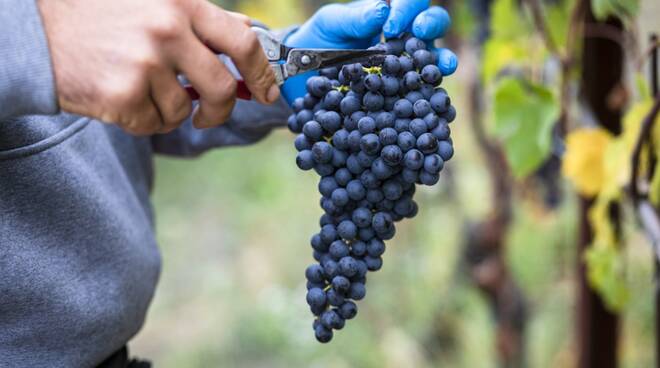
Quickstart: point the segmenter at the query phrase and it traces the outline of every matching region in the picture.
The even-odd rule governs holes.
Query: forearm
[[[17,116],[31,114],[55,114],[59,110],[56,97],[53,74],[47,41],[38,9],[35,1],[31,0],[18,1],[14,0],[0,0],[0,56],[0,110],[0,121]]]

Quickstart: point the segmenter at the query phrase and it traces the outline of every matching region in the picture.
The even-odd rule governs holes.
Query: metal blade
[[[323,68],[365,61],[375,62],[385,57],[385,51],[381,50],[366,50],[360,49],[346,50],[324,49],[291,49],[288,54],[286,65],[287,77]]]

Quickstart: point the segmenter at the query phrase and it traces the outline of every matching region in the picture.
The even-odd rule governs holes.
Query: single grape
[[[429,154],[435,152],[438,148],[438,142],[436,138],[433,134],[429,133],[424,133],[418,137],[417,142],[417,148],[425,154]]]
[[[332,258],[337,261],[343,257],[347,256],[349,253],[349,248],[347,244],[343,241],[341,240],[334,240],[330,245],[329,249],[329,253]]]
[[[382,109],[384,105],[384,97],[380,94],[376,92],[372,92],[370,91],[365,94],[363,98],[363,103],[366,109],[373,112],[378,111]]]
[[[416,137],[420,137],[423,134],[428,132],[428,128],[426,123],[423,119],[416,118],[411,121],[409,127],[410,132]]]
[[[323,129],[319,123],[313,120],[309,120],[303,127],[302,133],[310,140],[314,142],[318,141],[322,138],[323,134]]]
[[[320,288],[312,288],[308,290],[306,298],[308,305],[313,308],[322,308],[326,306],[327,300],[325,292]],[[350,282],[346,279],[347,283],[347,287],[345,292],[347,292],[350,287]]]
[[[294,145],[297,151],[310,150],[313,144],[304,134],[299,134],[296,138],[294,142]]]
[[[364,284],[355,282],[357,283],[351,283],[348,294],[350,299],[356,300],[360,300],[364,298],[366,294],[366,288]]]
[[[364,116],[358,123],[358,131],[363,135],[367,134],[372,133],[376,130],[376,121],[372,118],[368,116]]]
[[[415,116],[419,118],[423,118],[431,113],[432,109],[430,103],[426,100],[422,98],[422,99],[417,100],[413,105],[413,109]]]
[[[444,161],[448,161],[453,157],[454,153],[453,146],[448,141],[444,140],[443,140],[438,143],[438,153]]]
[[[337,228],[338,234],[341,238],[348,240],[352,240],[356,238],[358,229],[356,225],[352,221],[348,220],[344,220],[339,224]],[[348,247],[347,250],[348,252]]]
[[[370,74],[364,79],[365,86],[369,91],[374,92],[378,92],[381,88],[383,84],[381,77],[376,74]]]
[[[449,107],[451,103],[450,99],[447,94],[442,92],[438,92],[431,97],[430,102],[431,106],[436,113],[441,114],[447,112]]]
[[[403,162],[405,167],[411,170],[418,170],[423,167],[424,159],[424,154],[420,151],[416,149],[412,149],[407,152],[404,156]]]
[[[439,154],[432,154],[425,157],[424,164],[424,170],[432,174],[437,174],[443,169],[444,165],[444,161]]]
[[[342,93],[337,90],[331,90],[324,96],[323,101],[323,108],[327,110],[334,110],[338,111],[340,109],[340,105],[344,97],[343,93]]]
[[[366,190],[360,180],[352,180],[347,184],[346,189],[349,196],[351,200],[356,201],[358,201],[362,199],[366,196]]]
[[[332,87],[329,79],[325,77],[319,76],[308,78],[307,83],[307,89],[310,94],[318,98],[322,98]]]
[[[422,70],[427,66],[436,66],[434,65],[430,65],[434,63],[434,58],[432,53],[425,49],[421,49],[414,52],[413,57],[414,64],[417,69]]]
[[[384,147],[389,145],[396,144],[398,138],[398,134],[396,130],[390,127],[385,127],[387,128],[382,128],[379,133],[380,144]]]
[[[400,147],[393,144],[391,144],[384,147],[381,153],[381,157],[383,161],[387,164],[391,166],[395,166],[399,164],[403,157],[403,153]]]
[[[346,320],[349,320],[353,318],[357,315],[358,310],[357,306],[354,302],[350,301],[346,301],[345,303],[341,305],[338,309],[338,314],[339,312],[340,316]]]
[[[400,69],[399,74],[404,74],[414,69],[414,65],[413,61],[410,57],[406,56],[400,56],[399,59]]]
[[[421,73],[422,79],[427,83],[434,85],[441,83],[442,79],[442,74],[439,69],[436,65],[427,65],[423,67]]]
[[[320,283],[324,282],[324,278],[325,276],[324,271],[322,266],[318,264],[309,265],[305,272],[305,275],[308,281],[315,283]]]
[[[327,163],[331,161],[333,157],[333,149],[331,145],[326,142],[316,142],[312,147],[312,151],[315,162],[320,163]]]
[[[414,55],[415,52],[419,50],[426,50],[426,43],[418,38],[412,37],[405,42],[405,51],[410,55]]]
[[[384,60],[382,68],[383,73],[389,76],[396,76],[399,72],[401,67],[400,64],[399,59],[397,56],[393,55],[387,55]]]
[[[302,170],[310,170],[314,167],[315,163],[312,151],[310,150],[304,150],[300,152],[299,152],[296,158],[296,163],[298,167]]]
[[[379,139],[377,135],[372,133],[361,136],[360,147],[366,154],[373,155],[377,154],[381,147]]]
[[[394,109],[394,113],[397,118],[407,118],[413,115],[413,106],[411,102],[409,100],[405,99],[399,99],[395,104]]]
[[[403,80],[403,86],[409,90],[418,90],[421,86],[422,83],[420,75],[415,71],[409,71],[404,75]]]

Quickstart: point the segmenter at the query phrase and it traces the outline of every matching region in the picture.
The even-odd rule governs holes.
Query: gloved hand
[[[444,36],[451,23],[450,15],[440,6],[429,7],[430,0],[392,0],[390,6],[383,0],[362,0],[344,4],[333,4],[322,7],[318,12],[294,33],[285,39],[285,45],[293,47],[344,49],[353,48],[363,49],[378,44],[381,32],[387,38],[393,38],[404,32],[410,32],[416,37],[429,42]],[[282,87],[282,93],[290,105],[296,98],[305,95],[305,81],[315,73],[307,73],[302,75],[289,78]],[[443,75],[450,75],[456,70],[458,63],[456,55],[447,48],[435,49],[438,56],[438,65]]]

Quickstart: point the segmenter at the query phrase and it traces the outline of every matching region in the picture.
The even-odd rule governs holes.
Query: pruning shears
[[[266,30],[260,27],[251,27],[257,36],[262,48],[275,75],[276,81],[280,87],[288,78],[301,74],[325,68],[364,61],[373,62],[384,57],[386,51],[375,49],[370,50],[364,49],[320,49],[292,48],[284,45]],[[251,100],[251,93],[235,68],[230,69],[238,81],[237,98],[245,100]],[[199,95],[192,86],[186,84],[185,88],[192,100],[199,100]],[[220,55],[226,62],[229,58],[224,55]]]

